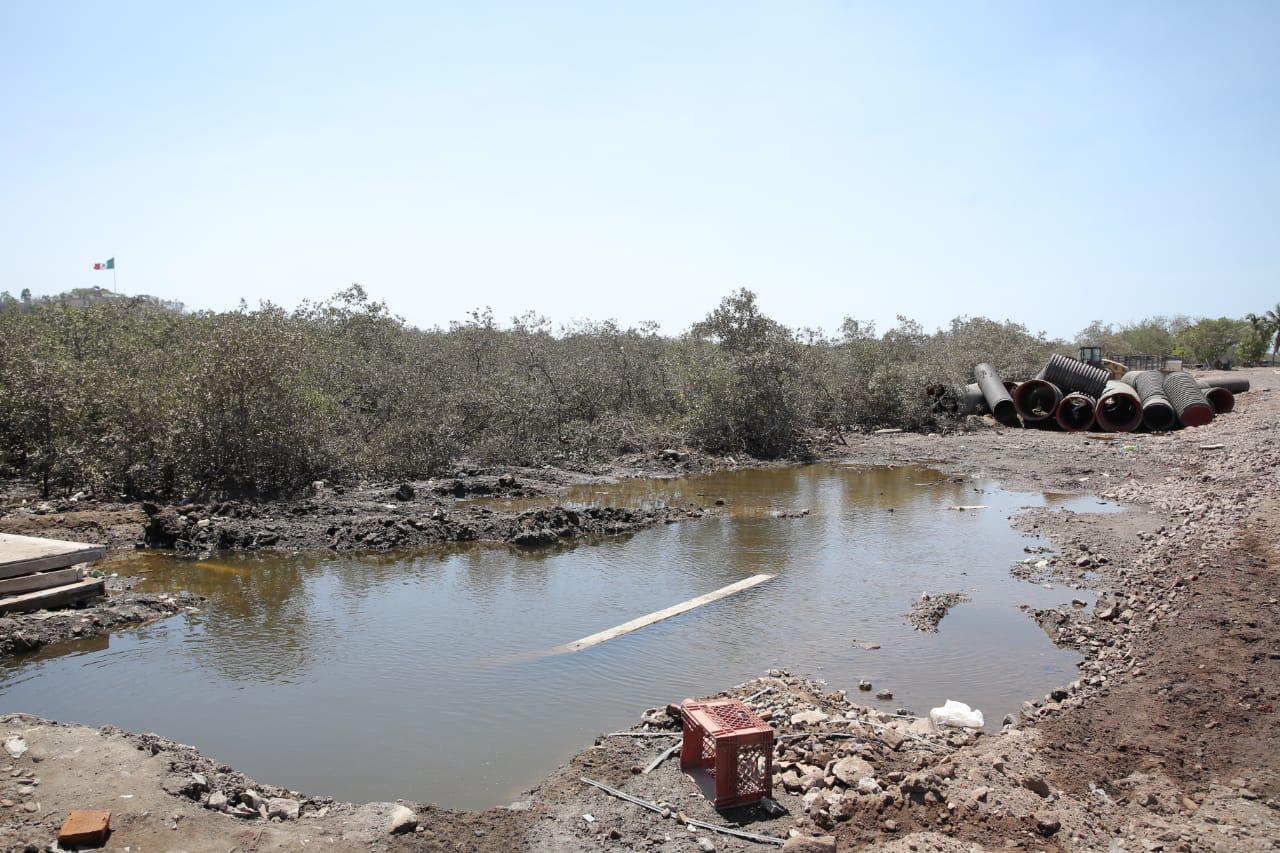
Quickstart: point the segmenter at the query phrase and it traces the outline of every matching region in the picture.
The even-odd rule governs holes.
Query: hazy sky
[[[121,288],[217,309],[266,298],[286,305],[324,297],[356,281],[417,325],[443,324],[487,304],[502,318],[532,308],[555,319],[655,320],[678,332],[740,285],[756,290],[767,313],[789,324],[835,328],[846,313],[887,325],[901,312],[932,327],[960,314],[1006,317],[1065,336],[1097,317],[1125,321],[1151,313],[1244,314],[1280,300],[1280,2],[1200,2],[678,3],[86,3],[0,1],[0,289],[41,293],[111,282],[90,265],[115,255]]]

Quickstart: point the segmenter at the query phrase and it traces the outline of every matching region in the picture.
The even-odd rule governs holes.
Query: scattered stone
[[[301,804],[296,800],[285,798],[272,798],[267,801],[268,817],[277,817],[283,820],[296,820],[300,817]]]
[[[1061,823],[1057,816],[1050,813],[1041,813],[1036,815],[1037,827],[1037,831],[1046,837],[1051,836],[1058,832],[1061,827]]]
[[[844,785],[850,787],[857,786],[863,777],[871,777],[874,785],[874,768],[866,761],[860,758],[851,756],[839,760],[831,767],[831,773]]]
[[[814,709],[793,714],[790,719],[791,724],[796,726],[803,725],[816,725],[828,720],[829,716],[825,713],[816,709]]]
[[[392,835],[410,832],[416,829],[418,825],[418,821],[413,811],[404,805],[397,804],[392,808],[388,824],[387,832]]]
[[[1048,797],[1051,791],[1047,781],[1042,777],[1037,775],[1033,775],[1022,778],[1021,783],[1023,787],[1035,793],[1041,797]]]
[[[872,690],[873,686],[872,682],[868,680],[864,679],[859,681],[858,685],[858,689],[862,691],[868,691]]]
[[[207,808],[218,811],[225,811],[228,806],[228,798],[226,794],[222,792],[215,792],[208,798]]]
[[[900,749],[906,739],[902,734],[893,729],[883,729],[878,732],[879,739],[891,749],[896,751]]]
[[[889,689],[885,688],[878,691],[875,695],[878,700],[893,700],[894,694]]]
[[[931,595],[926,591],[913,603],[911,612],[906,617],[916,630],[927,632],[937,632],[939,624],[951,608],[959,604],[970,600],[968,595],[958,592],[950,592]]]

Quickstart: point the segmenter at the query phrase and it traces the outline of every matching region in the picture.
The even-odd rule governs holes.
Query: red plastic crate
[[[683,726],[681,769],[702,769],[714,779],[714,804],[717,809],[754,803],[771,794],[774,731],[770,726],[738,699],[722,699],[702,702],[687,700],[681,705]]]

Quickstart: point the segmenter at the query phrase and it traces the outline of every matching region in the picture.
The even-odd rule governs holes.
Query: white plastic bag
[[[967,704],[948,699],[942,707],[934,708],[930,710],[930,718],[936,728],[950,726],[960,728],[982,728],[984,724],[984,717],[980,710],[970,708]]]

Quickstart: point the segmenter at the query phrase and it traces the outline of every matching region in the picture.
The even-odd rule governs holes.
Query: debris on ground
[[[959,592],[931,593],[923,592],[919,598],[913,603],[911,611],[907,616],[908,621],[919,631],[928,632],[936,632],[940,623],[952,607],[970,600],[969,595]]]

